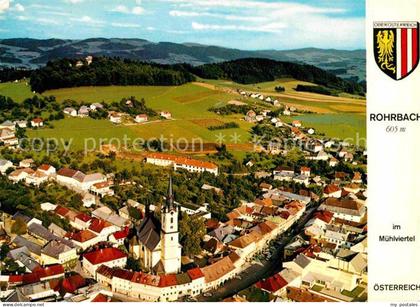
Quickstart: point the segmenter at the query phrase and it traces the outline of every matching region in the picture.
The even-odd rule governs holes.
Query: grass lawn
[[[10,97],[16,102],[23,102],[26,98],[30,98],[34,96],[36,94],[33,94],[31,90],[29,85],[26,85],[26,81],[20,81],[16,83],[14,82],[10,82],[0,83],[0,95]]]
[[[129,138],[133,139],[137,138],[135,134],[124,126],[117,126],[106,120],[96,120],[89,118],[67,118],[63,120],[53,122],[54,128],[45,127],[40,129],[27,131],[28,137],[31,138],[57,139],[62,148],[66,141],[68,141],[71,150],[83,150],[85,142],[92,147],[94,141],[87,141],[93,138],[97,145],[96,144],[98,150],[100,145],[99,143],[101,138],[107,143],[112,138],[120,140],[123,140],[125,135]]]
[[[318,132],[324,133],[325,135],[333,138],[348,139],[349,142],[355,144],[357,139],[357,138],[362,139],[360,145],[365,146],[366,144],[366,114],[350,113],[343,113],[341,114],[309,114],[293,117],[289,117],[288,119],[299,119],[305,127],[312,127]]]
[[[117,126],[121,130],[126,129],[129,134],[146,139],[162,137],[176,139],[185,138],[189,142],[193,139],[200,138],[205,142],[217,142],[217,136],[221,133],[225,135],[225,144],[235,143],[233,137],[237,136],[240,143],[247,143],[250,136],[249,131],[252,125],[240,120],[242,115],[221,116],[207,110],[211,107],[224,104],[236,96],[191,84],[187,84],[181,86],[171,87],[137,86],[86,87],[48,91],[44,95],[55,95],[58,101],[72,99],[85,102],[104,101],[108,102],[117,101],[124,97],[134,96],[138,98],[145,98],[147,106],[157,111],[164,110],[170,111],[174,119],[169,121],[151,122],[146,124],[125,126],[127,127]],[[211,131],[206,128],[207,124],[217,122],[223,123],[233,121],[239,124],[240,128]],[[89,123],[80,122],[81,128],[89,130],[93,133]]]

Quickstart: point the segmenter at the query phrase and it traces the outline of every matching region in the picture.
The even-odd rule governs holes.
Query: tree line
[[[47,90],[61,88],[85,86],[131,85],[181,85],[195,80],[194,76],[180,65],[163,65],[151,63],[140,62],[126,59],[102,57],[95,57],[92,63],[81,62],[83,66],[77,65],[78,61],[70,59],[62,59],[48,62],[46,66],[36,70],[32,73],[30,83],[32,90],[41,93]]]

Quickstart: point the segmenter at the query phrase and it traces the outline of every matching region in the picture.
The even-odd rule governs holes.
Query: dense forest
[[[342,79],[326,71],[311,65],[306,65],[256,58],[249,58],[213,64],[207,64],[195,67],[188,64],[164,65],[141,62],[125,59],[101,57],[95,57],[90,65],[83,60],[76,66],[77,60],[64,59],[50,62],[44,67],[34,71],[31,76],[30,84],[33,90],[41,93],[49,89],[83,86],[126,85],[179,85],[196,80],[196,76],[207,79],[224,79],[243,84],[248,84],[273,81],[279,78],[288,77],[303,81],[312,82],[339,91],[355,94],[364,95],[365,90],[362,85],[352,81]]]
[[[353,94],[364,94],[363,86],[354,82],[342,79],[326,71],[311,65],[290,63],[291,62],[283,62],[266,59],[252,58],[243,59],[213,64],[207,64],[196,67],[191,67],[190,71],[200,77],[208,79],[222,79],[231,80],[238,83],[249,84],[264,82],[273,81],[279,78],[290,77],[298,80],[310,82],[326,86],[330,88]]]
[[[27,70],[11,68],[4,68],[0,70],[0,82],[7,82],[12,81],[19,80],[30,77],[30,76],[32,72],[31,70]]]
[[[77,65],[77,61],[66,59],[48,62],[46,66],[37,70],[32,73],[30,83],[33,90],[40,93],[50,89],[84,86],[128,85],[180,85],[189,82],[194,81],[195,77],[182,66],[178,65],[171,66],[140,62],[125,59],[101,57],[95,57],[92,63],[88,64],[85,60]]]

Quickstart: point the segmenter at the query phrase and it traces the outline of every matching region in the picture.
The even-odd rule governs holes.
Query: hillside
[[[298,63],[304,63],[316,66],[329,71],[343,78],[352,78],[358,81],[365,80],[365,69],[366,63],[365,50],[357,50],[351,51],[328,49],[309,48],[294,50],[271,50],[249,51],[189,43],[180,44],[167,42],[156,43],[141,39],[116,39],[94,38],[83,40],[66,40],[54,39],[42,40],[17,38],[0,40],[0,66],[7,67],[22,67],[32,69],[45,65],[48,61],[63,58],[77,58],[89,55],[100,56],[120,57],[124,58],[165,64],[188,63],[195,66],[251,57],[261,58]]]
[[[260,83],[262,82],[273,81],[280,78],[290,77],[299,80],[313,83],[343,92],[354,94],[364,94],[364,89],[360,85],[354,82],[344,80],[326,71],[311,65],[277,61],[268,59],[252,58],[247,58],[219,63],[207,64],[196,67],[192,67],[191,70],[197,76],[207,79],[215,79],[230,80],[238,83],[245,84]]]
[[[46,66],[36,70],[32,73],[30,83],[33,91],[40,92],[51,89],[85,86],[122,85],[181,85],[195,80],[195,76],[207,79],[220,80],[218,79],[229,80],[243,84],[248,84],[272,81],[284,77],[291,77],[298,80],[310,82],[325,86],[338,91],[353,94],[364,94],[363,88],[356,83],[344,80],[330,73],[311,65],[283,62],[266,59],[250,58],[205,65],[193,66],[186,64],[168,65],[140,62],[131,60],[103,57],[95,57],[92,62],[65,59],[48,62]]]

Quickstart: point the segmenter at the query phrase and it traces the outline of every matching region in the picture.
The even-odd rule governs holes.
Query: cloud
[[[10,4],[9,0],[0,0],[0,14],[4,12],[9,9],[10,5]]]
[[[17,3],[13,8],[13,10],[20,12],[21,12],[25,11],[25,7],[19,3]]]
[[[144,9],[142,7],[138,6],[137,6],[132,9],[132,13],[136,15],[140,15],[144,13]]]
[[[257,32],[261,32],[276,33],[280,32],[288,26],[283,23],[279,22],[271,23],[261,26],[254,26],[234,25],[230,24],[226,25],[222,24],[204,24],[196,22],[192,22],[192,29],[200,31],[210,30],[223,31],[238,31]]]
[[[22,21],[28,20],[28,17],[24,16],[17,16],[16,19]]]
[[[129,13],[129,9],[124,5],[118,5],[118,6],[111,10],[111,11],[115,12],[124,13]]]
[[[65,0],[65,2],[73,4],[75,4],[81,3],[85,0]]]
[[[185,11],[173,10],[169,12],[169,15],[175,17],[201,17],[199,16],[207,17],[218,18],[227,20],[248,21],[256,22],[265,20],[265,17],[253,16],[244,16],[234,15],[224,14],[220,14],[205,12]]]
[[[57,21],[57,20],[49,18],[45,18],[41,17],[40,18],[36,18],[35,20],[37,23],[49,25],[58,25],[61,23]]]
[[[144,9],[142,7],[138,6],[136,6],[131,9],[124,5],[119,5],[117,6],[110,11],[120,13],[127,14],[131,14],[140,15],[144,13]]]
[[[85,25],[96,26],[103,26],[105,23],[102,21],[94,19],[92,17],[85,15],[79,18],[70,18],[70,20],[85,24]]]
[[[141,26],[137,24],[129,23],[120,23],[115,22],[111,23],[111,26],[115,27],[126,28],[140,28]]]
[[[188,7],[215,7],[219,8],[223,7],[228,8],[253,9],[267,9],[274,10],[272,9],[283,10],[289,10],[291,9],[297,12],[327,13],[342,13],[346,10],[339,8],[325,8],[290,2],[266,2],[262,1],[240,0],[210,0],[212,1],[204,0],[166,0],[166,2],[177,4],[181,6]]]

